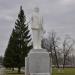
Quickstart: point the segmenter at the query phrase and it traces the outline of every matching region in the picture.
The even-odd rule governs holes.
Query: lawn
[[[24,75],[24,73],[22,71],[21,74],[18,74],[16,70],[14,71],[6,69],[5,71],[5,75]]]
[[[75,68],[69,68],[61,69],[53,68],[53,70],[52,75],[75,75]],[[16,73],[18,72],[17,71],[5,70],[5,75],[24,75],[23,71],[21,74]]]
[[[52,75],[75,75],[75,68],[69,68],[61,69],[53,68],[53,70]]]

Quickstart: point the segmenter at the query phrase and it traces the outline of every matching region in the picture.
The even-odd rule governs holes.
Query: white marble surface
[[[27,62],[28,60],[27,66],[28,64],[28,71],[27,72],[31,75],[50,75],[50,60],[49,53],[44,49],[32,49],[28,55],[28,59]],[[27,74],[26,73],[26,75],[27,75]]]
[[[32,31],[33,43],[34,50],[35,49],[41,49],[41,41],[43,33],[43,25],[42,27],[43,23],[43,19],[39,12],[39,8],[35,8],[32,16],[32,26],[31,24]]]

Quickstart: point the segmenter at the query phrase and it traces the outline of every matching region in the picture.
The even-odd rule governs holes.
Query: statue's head
[[[39,8],[37,7],[35,7],[34,10],[35,12],[39,12]]]

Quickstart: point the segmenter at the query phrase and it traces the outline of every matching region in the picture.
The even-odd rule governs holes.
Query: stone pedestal
[[[33,49],[29,52],[28,56],[25,61],[26,61],[25,66],[25,75],[51,75],[50,72],[50,60],[49,53],[44,49]]]

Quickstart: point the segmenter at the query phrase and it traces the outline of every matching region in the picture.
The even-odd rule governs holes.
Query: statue
[[[36,49],[41,49],[41,41],[43,34],[43,25],[42,27],[43,23],[43,19],[41,15],[40,17],[39,10],[40,9],[36,7],[34,10],[32,17],[32,29],[33,41],[33,48]]]
[[[33,49],[31,49],[29,53],[28,54],[28,55],[25,59],[25,75],[51,75],[50,69],[51,71],[50,64],[50,57],[48,51],[45,49],[41,48],[41,40],[44,32],[43,28],[42,24],[43,26],[43,21],[42,16],[40,16],[39,12],[39,8],[35,8],[34,11],[32,18],[32,27],[33,41]]]

